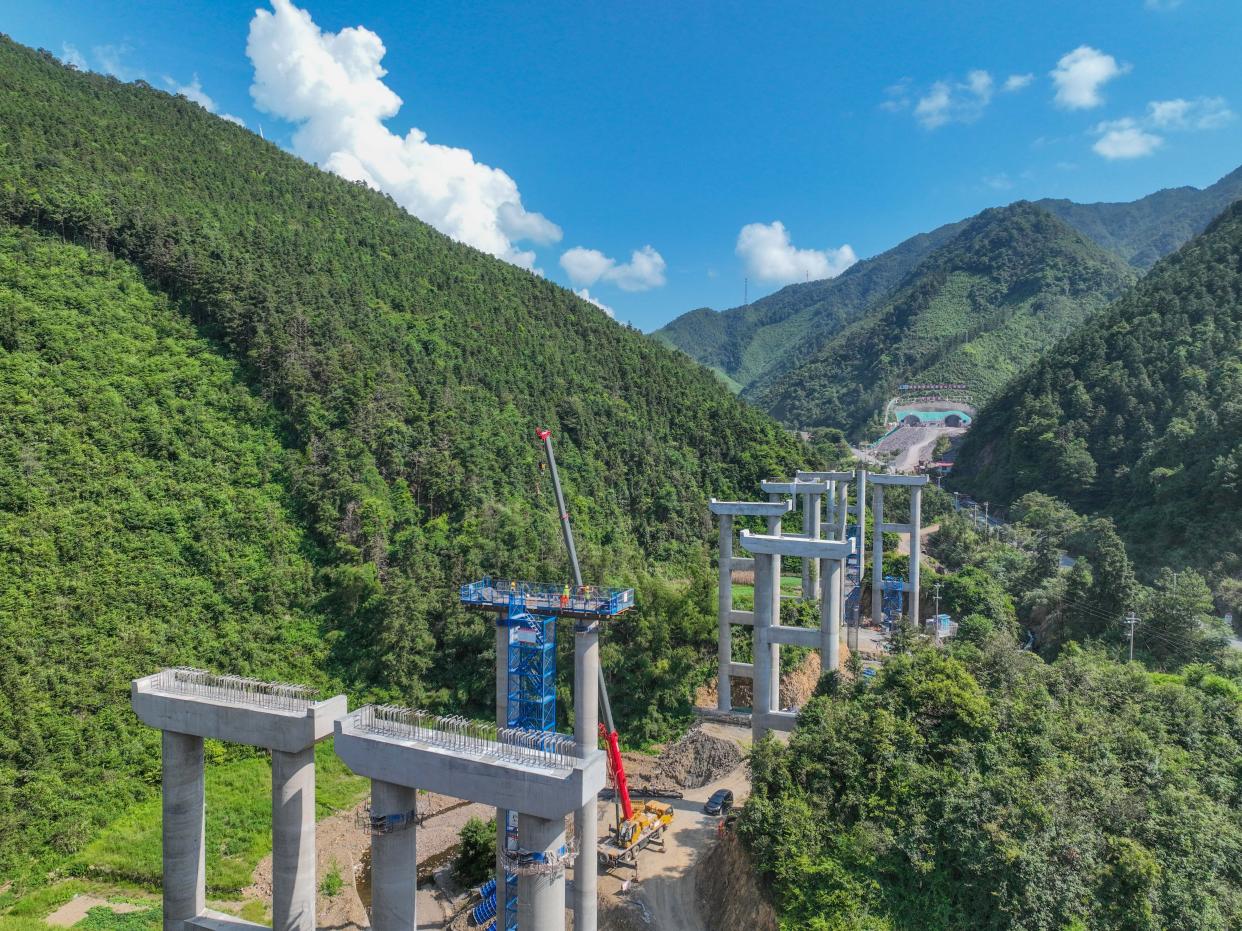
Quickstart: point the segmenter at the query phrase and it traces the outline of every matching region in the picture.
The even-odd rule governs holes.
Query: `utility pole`
[[[1133,662],[1134,654],[1134,645],[1135,629],[1139,621],[1134,611],[1130,612],[1123,622],[1128,626],[1129,649],[1129,660]]]
[[[985,532],[990,538],[991,534],[991,527],[988,514],[989,508],[989,502],[984,502],[984,514]]]
[[[941,590],[941,584],[939,581],[935,583],[934,590],[936,623],[939,624],[939,617],[940,613],[939,608],[939,602]]]
[[[955,491],[953,492],[954,500],[954,507],[955,513],[960,511],[960,492]]]
[[[748,306],[748,277],[744,277],[744,306]]]

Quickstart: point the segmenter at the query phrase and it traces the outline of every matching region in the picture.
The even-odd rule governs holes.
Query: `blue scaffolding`
[[[882,614],[884,626],[890,627],[898,622],[903,613],[903,593],[906,588],[906,583],[902,579],[892,576],[884,575],[882,582]]]
[[[855,624],[859,622],[860,608],[862,555],[856,544],[854,552],[847,556],[845,563],[846,617],[848,622]],[[857,523],[847,526],[846,535],[847,539],[857,541],[858,537],[858,530]]]
[[[634,590],[561,585],[486,577],[461,586],[460,599],[465,609],[497,613],[497,626],[508,629],[507,678],[507,725],[539,731],[554,731],[556,726],[556,621],[560,618],[572,618],[578,623],[593,622],[621,615],[635,606]],[[505,871],[504,928],[508,931],[517,930],[518,874]],[[494,879],[480,888],[481,902],[475,907],[475,921],[479,925],[497,915],[496,883]],[[517,812],[510,812],[505,829],[505,848],[516,854],[518,847]]]

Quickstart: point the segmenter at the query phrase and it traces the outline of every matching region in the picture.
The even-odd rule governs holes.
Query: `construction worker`
[[[570,598],[570,588],[568,583],[565,583],[560,600],[563,609],[568,606]]]

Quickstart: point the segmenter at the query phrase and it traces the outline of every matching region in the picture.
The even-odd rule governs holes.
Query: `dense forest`
[[[733,397],[712,374],[537,276],[449,240],[378,193],[324,173],[182,98],[65,67],[48,54],[0,40],[0,440],[0,876],[79,848],[102,819],[152,789],[154,743],[127,711],[127,678],[173,661],[237,672],[304,679],[370,696],[482,714],[491,695],[491,634],[485,621],[456,607],[457,585],[487,573],[562,579],[567,570],[534,429],[548,425],[556,436],[587,573],[595,581],[639,583],[644,607],[605,634],[603,664],[640,683],[616,702],[628,741],[642,743],[665,735],[688,715],[691,696],[714,652],[710,586],[706,579],[707,496],[737,496],[758,480],[821,460],[767,417]]]
[[[1082,511],[1112,515],[1135,557],[1145,568],[1197,566],[1221,587],[1234,589],[1242,564],[1242,539],[1236,518],[1242,500],[1242,284],[1242,204],[1234,204],[1204,234],[1155,267],[1132,292],[1056,346],[994,399],[967,437],[958,460],[956,482],[997,503],[1011,502],[1030,491],[1042,490],[1066,500]]]
[[[945,647],[931,647],[905,626],[891,639],[895,654],[874,679],[825,677],[786,746],[769,738],[751,755],[754,794],[743,809],[738,828],[771,888],[785,931],[1015,931],[1229,930],[1242,924],[1242,792],[1237,773],[1242,751],[1242,662],[1230,651],[1205,581],[1196,572],[1160,573],[1150,587],[1140,583],[1110,520],[1082,517],[1056,499],[1034,492],[1017,503],[1004,542],[961,515],[943,515],[933,536],[923,582],[959,624]],[[1135,636],[1135,663],[1126,663],[1124,614],[1132,608],[1143,617]],[[1073,557],[1072,569],[1061,569],[1063,553]]]
[[[968,384],[976,401],[984,401],[1057,339],[1104,306],[1136,278],[1133,269],[1045,211],[1026,202],[986,211],[967,223],[948,243],[927,255],[888,300],[826,343],[814,356],[768,382],[757,382],[743,393],[780,420],[799,427],[832,426],[857,434],[876,418],[902,381],[959,382]]]

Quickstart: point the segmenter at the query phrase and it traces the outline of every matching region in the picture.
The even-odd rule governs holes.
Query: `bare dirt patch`
[[[44,919],[45,924],[61,927],[70,927],[84,919],[92,908],[105,907],[118,914],[124,914],[142,910],[150,906],[122,903],[113,903],[97,896],[86,894],[79,894]]]

